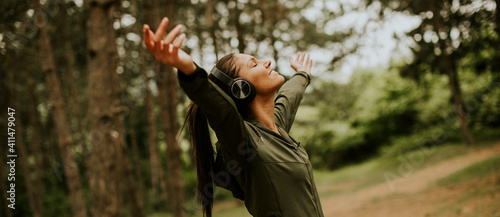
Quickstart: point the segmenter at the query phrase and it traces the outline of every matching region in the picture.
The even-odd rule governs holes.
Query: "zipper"
[[[295,151],[300,158],[302,159],[305,164],[306,168],[308,172],[309,179],[311,183],[311,188],[310,190],[312,194],[313,198],[312,198],[316,212],[316,215],[320,217],[319,212],[320,214],[318,203],[320,203],[320,201],[318,201],[319,197],[319,195],[317,195],[317,189],[315,192],[316,186],[314,182],[313,175],[311,170],[307,163],[308,161],[308,159],[307,159],[298,152],[298,147],[300,146],[300,142],[298,142],[289,135],[288,136],[296,146]],[[279,127],[282,131],[285,131]]]
[[[279,139],[284,141],[284,144],[293,149],[294,149],[296,152],[298,148],[297,144],[294,139],[293,139],[289,136],[287,137],[289,137],[291,141],[290,141],[283,136],[278,134],[275,132],[271,130],[266,127],[262,127],[258,126],[258,128],[259,128],[270,134],[275,137]],[[262,141],[264,141],[262,137],[259,132],[259,136]],[[286,133],[281,127],[277,126],[279,130],[280,129]],[[282,133],[281,131],[280,133]]]

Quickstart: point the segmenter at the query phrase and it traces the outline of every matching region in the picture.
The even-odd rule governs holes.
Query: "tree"
[[[182,161],[181,157],[182,151],[178,142],[177,135],[179,128],[177,109],[178,103],[178,95],[177,74],[171,66],[165,65],[161,65],[156,62],[152,65],[157,79],[156,84],[158,88],[158,94],[160,110],[160,118],[167,146],[166,157],[167,169],[168,173],[167,178],[171,194],[170,193],[175,217],[181,217],[185,216],[184,194],[184,184],[182,172]],[[148,16],[146,19],[150,26],[157,27],[163,15],[169,18],[169,30],[175,22],[175,16],[174,9],[176,9],[176,4],[174,0],[169,0],[162,3],[158,1],[153,3],[156,10],[153,10],[152,17]],[[165,7],[165,13],[160,9]],[[151,18],[155,19],[152,22]]]
[[[415,40],[417,45],[413,50],[414,58],[413,62],[401,70],[402,75],[419,80],[426,68],[430,68],[433,73],[447,74],[449,81],[450,91],[452,94],[452,100],[462,129],[462,133],[465,139],[468,144],[473,144],[474,140],[468,128],[468,124],[466,119],[467,109],[464,107],[458,74],[457,62],[466,55],[471,52],[475,52],[480,49],[484,49],[490,46],[498,46],[498,39],[494,39],[490,34],[483,33],[490,30],[493,23],[494,17],[494,13],[487,5],[493,1],[480,1],[478,9],[471,6],[474,1],[463,0],[457,1],[448,0],[444,1],[434,1],[430,0],[422,1],[413,1],[383,0],[377,1],[367,0],[369,4],[375,2],[381,3],[383,7],[395,11],[409,13],[413,15],[421,16],[421,24],[408,34]],[[487,65],[494,66],[498,61],[492,59]],[[381,10],[380,16],[384,16],[383,10]]]
[[[35,88],[33,83],[29,83],[29,95],[30,99],[29,114],[29,123],[31,127],[31,132],[32,138],[31,142],[33,146],[33,153],[35,168],[35,182],[36,202],[40,213],[43,213],[43,199],[42,201],[43,190],[42,186],[43,180],[42,181],[43,173],[43,161],[42,140],[40,126],[39,114],[37,108],[38,100]]]
[[[87,60],[89,95],[89,108],[88,115],[91,138],[91,149],[90,160],[92,165],[89,169],[89,179],[91,210],[91,216],[106,216],[113,217],[122,215],[122,199],[121,194],[122,170],[119,164],[121,157],[121,137],[123,136],[122,121],[120,116],[118,88],[119,80],[116,70],[116,55],[115,30],[113,27],[115,8],[121,3],[116,0],[107,0],[103,1],[89,0],[85,2],[88,16],[87,23]]]
[[[144,46],[139,47],[139,54],[141,65],[141,70],[145,80],[144,90],[145,92],[145,101],[146,117],[148,128],[148,137],[149,157],[151,181],[153,195],[155,195],[159,186],[163,200],[167,201],[168,197],[166,181],[164,177],[163,168],[161,165],[161,159],[159,155],[158,146],[157,125],[154,110],[154,97],[149,86],[153,79],[148,74],[148,65],[149,63],[146,57]],[[143,13],[146,23],[158,23],[159,16],[158,11],[157,2],[153,3],[152,0],[144,0],[144,8],[145,12]],[[138,34],[141,35],[142,30],[141,26],[138,26]]]
[[[182,162],[181,157],[182,151],[180,148],[177,138],[177,134],[179,130],[179,125],[177,117],[178,93],[177,77],[173,67],[162,64],[156,72],[157,78],[158,93],[160,108],[160,117],[167,145],[167,151],[166,155],[168,172],[167,178],[170,185],[175,217],[181,217],[185,216],[184,197],[184,183],[182,173]],[[166,16],[170,18],[169,27],[170,30],[175,22],[174,8],[175,10],[175,4],[173,0],[166,1]]]
[[[449,50],[452,50],[451,44],[452,42],[449,38],[451,37],[439,37],[437,44],[436,42],[437,47],[441,50],[441,61],[443,69],[448,76],[450,88],[452,93],[453,99],[455,106],[462,128],[463,134],[466,140],[469,145],[474,145],[474,140],[469,130],[465,115],[464,107],[462,101],[462,95],[460,89],[460,85],[456,66],[453,62],[452,58],[449,54]],[[441,16],[437,16],[441,11],[439,7],[435,1],[431,1],[429,5],[432,12],[437,15],[431,18],[432,25],[439,33],[446,32],[443,18]]]
[[[24,138],[24,126],[20,122],[16,128],[16,147],[19,151],[19,154],[24,175],[25,179],[27,193],[29,198],[30,206],[34,217],[42,217],[43,215],[41,208],[38,203],[36,195],[34,191],[32,181],[30,175],[31,173],[29,168],[28,159],[29,156]],[[17,103],[13,97],[13,105],[18,109]]]
[[[80,182],[80,177],[73,148],[73,141],[68,128],[62,93],[59,80],[56,74],[57,70],[54,63],[52,50],[50,40],[45,25],[38,25],[39,33],[38,38],[42,68],[43,73],[44,73],[49,95],[53,106],[53,116],[57,131],[58,146],[60,151],[64,167],[64,172],[68,189],[72,212],[75,217],[86,217],[87,212],[83,198],[82,188]],[[38,1],[35,1],[35,13],[42,13],[42,7]]]

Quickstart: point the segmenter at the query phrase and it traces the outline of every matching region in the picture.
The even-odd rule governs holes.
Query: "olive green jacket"
[[[275,99],[274,119],[281,136],[255,120],[244,119],[240,114],[231,98],[216,85],[208,79],[206,71],[198,67],[194,74],[186,75],[180,72],[178,74],[180,85],[191,100],[199,106],[207,117],[210,126],[215,132],[218,139],[217,148],[216,169],[212,175],[216,184],[231,191],[234,197],[244,200],[246,207],[251,215],[258,217],[278,216],[291,217],[323,217],[322,209],[313,177],[313,171],[307,153],[301,145],[288,135],[304,91],[310,80],[308,73],[298,72],[281,86]]]

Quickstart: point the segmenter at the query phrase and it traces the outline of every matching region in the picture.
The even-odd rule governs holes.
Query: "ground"
[[[485,177],[476,178],[465,182],[443,186],[435,186],[437,181],[478,162],[491,158],[500,154],[500,144],[488,148],[474,151],[467,154],[447,160],[400,178],[384,182],[368,188],[363,189],[351,194],[343,194],[326,199],[322,201],[325,216],[346,216],[355,217],[359,216],[382,217],[395,216],[399,217],[436,216],[500,216],[500,173],[489,174]],[[355,186],[344,186],[349,189]]]
[[[398,163],[388,166],[379,160],[375,160],[361,165],[349,167],[336,172],[317,172],[317,183],[325,217],[343,216],[356,217],[432,217],[463,216],[500,217],[500,172],[498,163],[500,154],[500,143],[481,147],[453,146],[441,149],[431,148],[423,149],[398,157]],[[235,216],[241,217],[249,216],[241,202],[234,200],[215,202],[214,217]],[[484,167],[480,164],[493,158],[498,159],[492,164],[495,169],[484,172],[473,172]],[[464,174],[465,170],[469,178],[461,179],[459,175]],[[478,164],[478,167],[470,167]]]

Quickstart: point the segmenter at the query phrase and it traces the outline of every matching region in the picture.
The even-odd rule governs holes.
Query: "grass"
[[[344,167],[335,171],[319,170],[314,172],[315,176],[315,181],[317,185],[321,199],[327,198],[333,195],[355,192],[387,181],[385,174],[389,173],[397,177],[403,176],[408,174],[399,174],[399,168],[401,165],[410,166],[413,170],[407,171],[412,173],[451,158],[459,156],[470,152],[473,148],[462,145],[456,144],[449,144],[428,148],[424,150],[417,150],[396,156],[385,156],[371,159],[361,163]],[[328,188],[328,186],[334,186],[350,185],[347,191],[341,188]]]
[[[455,184],[471,180],[475,178],[485,177],[486,176],[495,173],[500,173],[500,156],[496,156],[480,162],[479,162],[468,167],[462,170],[456,172],[448,176],[437,181],[437,185],[442,186],[448,185]]]
[[[477,186],[471,188],[469,181],[473,183],[482,178],[486,178],[496,172],[492,170],[486,170],[480,169],[482,172],[470,172],[470,169],[477,168],[487,168],[490,163],[496,161],[492,158],[476,164],[468,168],[458,172],[441,180],[446,180],[441,183],[440,187],[450,187],[454,189],[463,189],[464,192],[455,196],[457,197],[455,201],[445,205],[428,216],[431,217],[452,216],[483,217],[495,217],[500,215],[500,209],[498,206],[498,201],[500,189],[500,186],[488,184],[487,186]]]
[[[243,217],[251,217],[251,216],[246,209],[247,208],[243,205],[239,205],[233,208],[227,209],[226,209],[214,212],[213,215],[213,216],[222,217],[236,217],[234,216]]]
[[[438,210],[430,216],[472,216],[497,216],[500,212],[497,202],[491,201],[494,198],[498,198],[498,192],[500,192],[500,185],[479,186],[470,188],[470,186],[482,179],[488,179],[500,175],[500,156],[495,156],[474,164],[439,180],[435,183],[437,187],[450,187],[454,189],[461,188],[465,188],[464,193],[456,196],[459,198],[454,202],[445,206]],[[467,208],[465,207],[470,206],[476,201],[476,205]],[[470,211],[467,213],[462,213],[466,210]],[[482,201],[478,205],[477,201]]]

